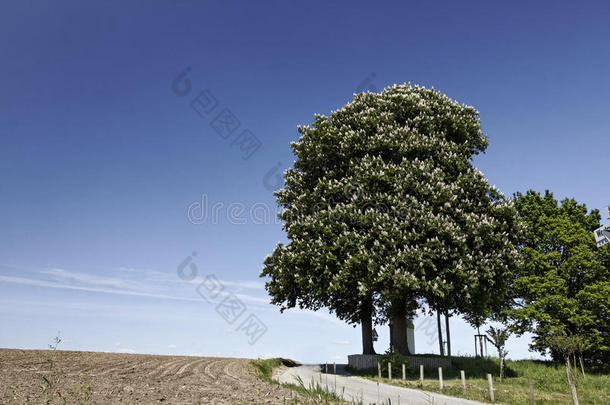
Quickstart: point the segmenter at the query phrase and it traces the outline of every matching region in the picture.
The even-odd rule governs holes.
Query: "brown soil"
[[[256,377],[256,372],[248,359],[190,357],[84,352],[0,349],[0,404],[33,404],[46,403],[52,392],[53,400],[49,403],[133,404],[283,404],[295,396],[294,392],[281,386],[264,383]],[[50,386],[46,381],[51,383],[52,389],[45,392],[43,388]],[[89,400],[84,400],[90,391]],[[55,361],[50,362],[55,354]]]

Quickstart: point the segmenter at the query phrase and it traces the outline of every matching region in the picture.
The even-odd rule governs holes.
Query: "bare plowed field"
[[[52,403],[131,404],[283,404],[285,398],[291,398],[293,392],[277,385],[266,384],[258,379],[255,371],[247,359],[189,357],[84,352],[0,349],[0,404],[42,404],[52,396]]]

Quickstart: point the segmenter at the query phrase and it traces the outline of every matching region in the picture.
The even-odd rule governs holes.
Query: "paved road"
[[[348,401],[362,402],[363,404],[420,405],[434,404],[439,405],[470,405],[483,403],[418,390],[405,388],[384,384],[347,374],[344,370],[344,365],[337,365],[337,375],[320,373],[320,365],[301,365],[301,366],[289,368],[277,378],[280,382],[298,384],[297,375],[307,387],[313,380],[317,384],[321,382],[323,387],[328,386],[329,391],[334,391]]]

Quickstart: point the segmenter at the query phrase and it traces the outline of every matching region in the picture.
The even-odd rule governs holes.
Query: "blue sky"
[[[0,7],[0,343],[0,347],[44,348],[60,330],[64,349],[257,357],[281,355],[304,361],[345,361],[345,355],[360,351],[360,332],[323,312],[295,311],[282,314],[270,304],[258,276],[263,259],[284,236],[279,222],[265,218],[263,205],[274,211],[275,169],[283,170],[294,162],[288,144],[297,138],[296,126],[344,105],[357,90],[378,90],[395,83],[409,82],[437,88],[453,98],[478,108],[490,148],[474,162],[503,192],[550,189],[559,197],[573,197],[595,209],[610,204],[606,156],[610,147],[610,5],[606,2],[417,2],[305,2],[169,1],[89,2],[6,1]],[[245,306],[244,314],[231,325],[196,290],[204,278],[225,288],[215,299],[236,298]],[[459,320],[452,320],[453,352],[472,353],[472,330]],[[425,317],[416,319],[416,351],[438,352]],[[212,126],[214,118],[227,108],[241,124],[226,141]],[[254,345],[238,326],[253,313],[268,330]],[[234,139],[246,129],[262,144],[247,160]],[[196,278],[187,282],[178,277],[176,268],[195,251]],[[208,114],[197,114],[190,102],[203,90],[216,107]],[[187,68],[192,91],[183,97],[172,91],[173,80]],[[527,339],[512,339],[508,357],[528,358]],[[387,348],[387,327],[379,327],[378,352]],[[201,215],[201,205],[207,207],[208,217]]]

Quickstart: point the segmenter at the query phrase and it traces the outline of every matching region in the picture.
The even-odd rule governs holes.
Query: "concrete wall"
[[[439,367],[447,368],[451,368],[451,359],[447,357],[409,356],[403,356],[411,363],[411,367],[418,368],[422,363],[425,368],[433,368],[435,369]],[[356,369],[377,368],[377,363],[381,360],[381,355],[364,355],[360,354],[358,355],[348,355],[348,365]]]

